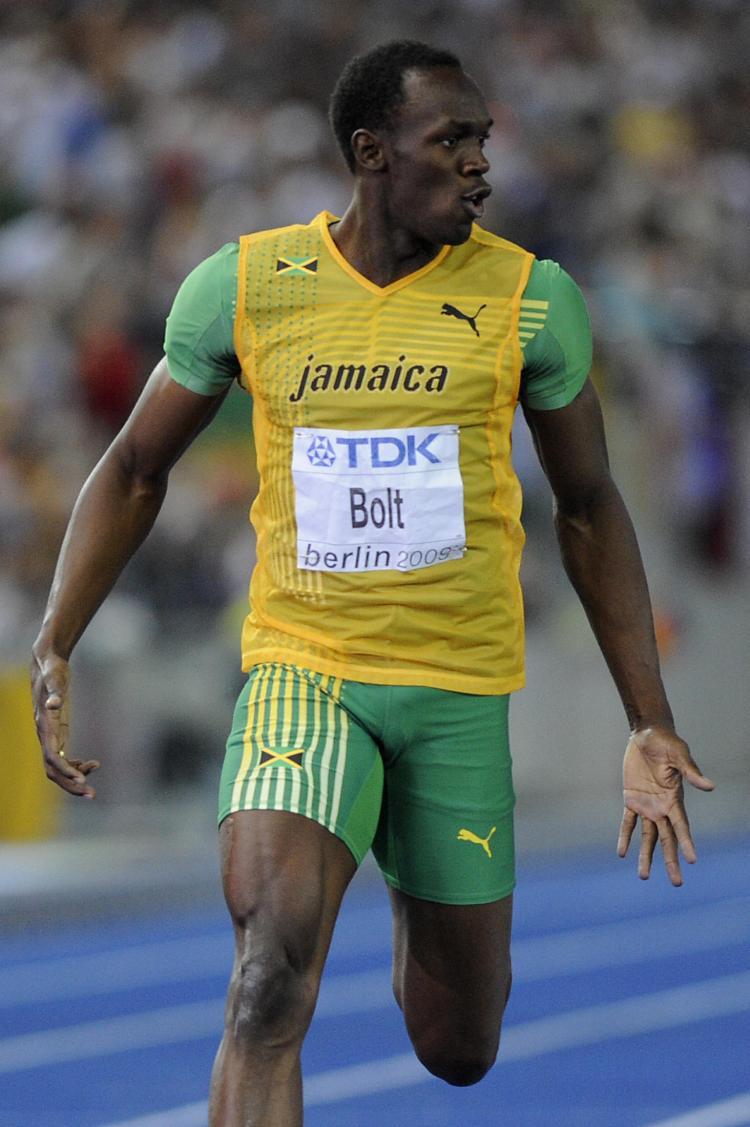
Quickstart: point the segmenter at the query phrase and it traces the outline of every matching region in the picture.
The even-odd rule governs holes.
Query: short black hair
[[[452,53],[415,40],[395,40],[378,46],[367,53],[355,57],[347,64],[339,78],[330,99],[329,120],[350,171],[354,172],[356,165],[351,139],[355,131],[362,128],[376,130],[390,125],[396,111],[403,102],[403,76],[407,70],[446,67],[462,68],[459,59]]]

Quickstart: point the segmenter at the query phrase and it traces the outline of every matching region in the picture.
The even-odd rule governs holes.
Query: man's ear
[[[357,165],[364,170],[375,172],[382,171],[386,166],[385,148],[381,137],[377,134],[365,129],[359,129],[352,135],[351,142],[352,148]]]

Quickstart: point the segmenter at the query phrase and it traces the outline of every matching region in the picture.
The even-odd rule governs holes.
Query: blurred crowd
[[[747,362],[750,351],[750,5],[744,0],[346,0],[218,0],[213,3],[128,0],[29,0],[0,7],[0,662],[24,659],[36,629],[65,523],[82,481],[124,419],[162,348],[164,321],[179,283],[199,260],[244,231],[307,219],[324,207],[336,213],[346,205],[351,182],[327,127],[327,97],[347,58],[391,37],[417,37],[455,50],[487,94],[495,123],[489,151],[494,189],[486,226],[565,266],[587,293],[597,340],[596,379],[631,452],[632,490],[678,560],[711,576],[734,575],[750,562]],[[201,631],[229,601],[242,598],[254,551],[245,519],[255,475],[247,435],[250,408],[238,391],[219,423],[180,467],[163,518],[117,590],[101,645],[125,648],[138,631]],[[519,438],[531,520],[544,488]]]

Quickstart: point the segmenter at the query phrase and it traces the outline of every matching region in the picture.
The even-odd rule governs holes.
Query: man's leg
[[[319,981],[343,893],[372,840],[381,805],[383,769],[377,744],[341,706],[342,680],[278,663],[266,663],[252,669],[237,702],[221,779],[219,808],[224,892],[235,929],[236,957],[227,1002],[225,1035],[214,1066],[210,1127],[298,1127],[303,1122],[299,1054],[315,1005]]]
[[[418,1056],[428,1069],[452,1084],[465,1085],[478,1081],[494,1063],[502,1019],[511,984],[510,941],[514,878],[513,792],[508,731],[508,696],[476,696],[424,688],[393,689],[391,738],[384,741],[385,781],[381,817],[373,849],[391,890],[394,925],[394,991]]]
[[[295,813],[262,810],[234,813],[225,818],[220,830],[224,892],[235,930],[235,961],[227,999],[224,1036],[213,1069],[209,1127],[299,1127],[302,1123],[302,1089],[299,1056],[302,1042],[312,1017],[321,976],[341,898],[356,868],[355,860],[346,845],[318,823]]]
[[[394,925],[394,958],[393,977],[394,995],[404,1014],[406,1027],[419,1059],[431,1073],[454,1085],[470,1085],[480,1080],[494,1063],[497,1054],[502,1018],[511,985],[510,946],[512,895],[487,904],[467,905],[442,904],[418,899],[391,888]]]

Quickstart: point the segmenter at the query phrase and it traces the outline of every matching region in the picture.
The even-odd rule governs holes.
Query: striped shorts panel
[[[372,843],[379,816],[383,782],[383,764],[374,739],[356,724],[340,704],[341,679],[275,663],[254,666],[236,704],[220,785],[219,821],[237,810],[271,810],[297,812],[318,822],[344,841],[359,864]]]

